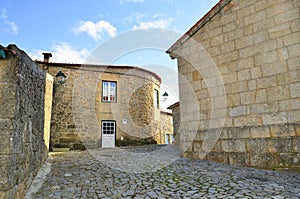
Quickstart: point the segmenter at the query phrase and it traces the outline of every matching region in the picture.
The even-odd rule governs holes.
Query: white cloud
[[[50,51],[52,54],[52,58],[51,56],[50,62],[67,63],[76,63],[80,64],[84,63],[89,54],[89,51],[86,49],[79,50],[75,48],[68,44],[64,43],[59,43],[61,44],[56,44],[52,46]],[[29,53],[29,57],[30,55],[31,59],[36,60],[43,61],[43,57],[42,53],[46,52],[50,52],[47,50],[48,51],[42,50],[35,50],[31,52],[33,53]]]
[[[14,23],[16,22],[12,22],[7,20],[6,19],[5,24],[9,25],[8,26],[10,31],[11,31],[15,34],[18,34],[18,26]]]
[[[7,10],[6,9],[2,9],[1,11],[0,18],[3,19],[7,19],[8,18],[7,14]]]
[[[108,22],[102,20],[96,23],[95,23],[91,21],[80,21],[79,25],[74,29],[74,33],[77,34],[85,32],[90,36],[96,41],[98,41],[106,34],[110,36],[110,37],[114,37],[116,34],[117,29],[112,25]]]
[[[135,21],[139,21],[148,14],[144,13],[134,12],[136,13],[133,13],[129,16],[124,19],[124,22],[128,24],[135,23],[137,22]]]
[[[160,19],[152,21],[144,22],[139,22],[138,21],[139,25],[134,25],[133,30],[142,29],[161,28],[160,29],[168,28],[171,24],[171,22],[175,19],[171,18],[167,18],[165,19]]]
[[[9,20],[8,18],[7,11],[6,9],[2,9],[0,15],[0,19],[2,19],[4,20],[0,23],[3,23],[6,31],[11,32],[14,34],[18,34],[18,27],[15,22]]]

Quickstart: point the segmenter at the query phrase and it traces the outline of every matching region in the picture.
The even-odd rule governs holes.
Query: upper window
[[[155,89],[154,90],[154,106],[155,108],[159,108],[159,91]]]
[[[116,102],[116,90],[117,84],[116,82],[104,81],[102,83],[102,101],[105,102]]]

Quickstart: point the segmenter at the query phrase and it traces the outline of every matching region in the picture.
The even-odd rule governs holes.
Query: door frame
[[[117,130],[116,125],[116,121],[112,120],[102,120],[101,123],[101,148],[110,148],[108,147],[103,147],[103,123],[107,122],[110,123],[114,123],[114,146],[110,146],[113,148],[116,147],[116,136]]]

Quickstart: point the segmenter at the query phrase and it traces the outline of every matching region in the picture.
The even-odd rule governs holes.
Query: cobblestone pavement
[[[159,146],[135,147],[123,148],[91,150],[80,152],[55,153],[51,154],[36,178],[31,188],[27,194],[26,198],[119,198],[227,198],[272,198],[276,199],[287,198],[300,198],[300,174],[284,173],[247,168],[243,168],[198,160],[179,158],[180,153],[176,147],[171,145],[163,147]]]

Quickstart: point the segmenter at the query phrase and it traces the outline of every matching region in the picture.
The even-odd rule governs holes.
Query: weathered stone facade
[[[51,128],[51,142],[54,147],[70,147],[75,143],[81,143],[90,148],[102,147],[102,137],[101,121],[116,121],[116,143],[120,145],[131,143],[142,139],[149,140],[154,139],[157,143],[161,143],[161,132],[160,109],[154,106],[154,90],[160,91],[160,77],[149,71],[140,68],[128,66],[81,65],[77,64],[38,62],[47,72],[54,76],[61,70],[67,76],[66,81],[62,84],[57,83],[57,80],[54,81],[54,91]],[[103,81],[116,82],[116,102],[103,102],[102,97]]]
[[[180,144],[188,157],[201,158],[237,165],[242,165],[273,168],[278,167],[300,167],[300,136],[299,132],[300,126],[300,32],[299,1],[291,0],[222,0],[173,45],[168,51],[172,58],[177,58],[179,71],[181,116],[180,133]]]
[[[181,116],[180,107],[180,103],[178,102],[168,107],[168,109],[172,110],[173,130],[175,139],[174,144],[179,145],[180,143],[180,138],[179,129],[181,121],[180,116]]]
[[[45,120],[44,110],[45,104],[49,104],[46,99],[52,100],[47,97],[45,99],[45,90],[51,87],[51,81],[46,88],[46,73],[37,66],[25,53],[21,51],[14,45],[9,45],[5,50],[6,57],[0,60],[0,132],[0,198],[23,198],[34,177],[43,163],[47,156],[48,150],[44,138]],[[5,49],[1,47],[0,49]]]
[[[165,112],[161,111],[160,116],[160,131],[159,135],[161,135],[160,142],[157,143],[163,144],[167,143],[169,144],[173,144],[172,139],[174,136],[173,127],[172,114],[168,112]],[[169,140],[166,140],[167,139]]]

